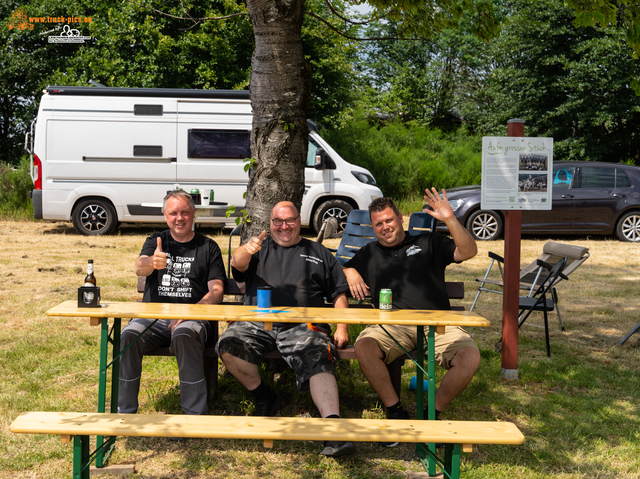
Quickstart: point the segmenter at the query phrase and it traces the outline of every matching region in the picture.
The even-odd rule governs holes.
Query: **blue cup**
[[[417,388],[417,377],[413,375],[410,381],[409,388],[410,391],[415,391]],[[428,391],[428,382],[427,380],[423,380],[423,391]]]
[[[271,286],[261,286],[257,288],[257,302],[258,308],[267,309],[271,308]]]

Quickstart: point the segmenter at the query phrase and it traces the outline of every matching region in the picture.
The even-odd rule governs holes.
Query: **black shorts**
[[[262,322],[233,322],[221,336],[216,347],[219,358],[223,352],[253,364],[257,364],[258,360],[271,351],[278,350],[283,358],[296,374],[297,387],[299,391],[309,391],[309,378],[317,374],[327,372],[333,374],[333,363],[340,358],[337,349],[328,333],[319,327],[306,324],[299,324],[292,327],[279,328],[274,325],[274,330],[265,330]]]

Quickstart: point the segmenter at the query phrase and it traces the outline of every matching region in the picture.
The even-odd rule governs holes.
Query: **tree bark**
[[[270,211],[275,203],[285,200],[292,201],[300,210],[304,189],[304,178],[309,132],[306,120],[311,88],[311,73],[304,56],[301,38],[301,29],[304,13],[305,0],[248,0],[247,5],[255,36],[255,48],[252,59],[250,82],[250,96],[253,112],[253,120],[251,136],[251,155],[257,161],[250,170],[246,202],[247,213],[251,221],[243,226],[242,241],[252,236],[258,236],[263,229],[269,232]]]

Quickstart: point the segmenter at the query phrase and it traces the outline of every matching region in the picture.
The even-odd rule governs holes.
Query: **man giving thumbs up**
[[[218,343],[218,352],[228,371],[251,392],[255,399],[255,416],[274,416],[282,403],[282,396],[262,382],[257,364],[259,358],[276,348],[295,372],[299,391],[309,391],[322,417],[339,417],[339,399],[337,385],[332,366],[339,356],[338,350],[346,347],[349,341],[346,324],[338,324],[332,339],[329,324],[274,323],[272,330],[265,330],[263,323],[241,321],[232,323],[222,335]],[[324,307],[326,297],[337,308],[346,308],[348,304],[346,294],[348,284],[337,259],[322,245],[300,237],[301,222],[299,212],[293,203],[285,201],[276,204],[271,211],[270,238],[265,239],[266,230],[235,250],[231,262],[234,279],[246,282],[245,304],[257,305],[257,287],[271,286],[273,306]],[[326,441],[320,454],[336,457],[355,453],[355,447],[352,442]]]
[[[143,302],[168,303],[214,304],[222,301],[226,277],[220,249],[214,241],[193,231],[195,208],[191,196],[183,191],[171,191],[164,197],[163,212],[169,229],[152,235],[147,238],[135,265],[136,275],[146,277]],[[121,333],[121,350],[129,346],[121,358],[119,392],[119,413],[135,413],[138,408],[138,397],[143,355],[157,348],[170,346],[174,352],[178,363],[182,406],[185,414],[198,415],[207,413],[207,394],[203,363],[203,353],[208,342],[213,336],[213,327],[217,327],[217,323],[208,321],[162,320],[158,321],[138,339],[136,339],[154,320],[137,318],[131,320]]]

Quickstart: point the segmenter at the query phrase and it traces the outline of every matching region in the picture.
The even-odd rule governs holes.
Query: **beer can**
[[[391,289],[381,289],[379,297],[379,310],[392,310],[392,293]]]

